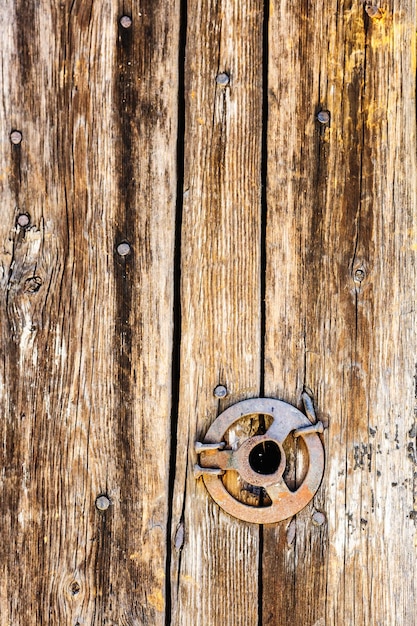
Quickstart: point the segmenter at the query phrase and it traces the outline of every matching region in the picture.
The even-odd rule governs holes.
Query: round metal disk
[[[264,487],[272,502],[271,506],[253,507],[236,500],[226,489],[219,475],[203,474],[203,479],[207,489],[218,505],[231,515],[244,521],[256,523],[275,523],[291,517],[304,508],[313,497],[320,485],[324,470],[324,449],[318,433],[302,434],[309,456],[307,473],[303,482],[294,492],[289,489],[282,478],[282,466],[276,473],[276,482],[272,485],[269,474],[265,476],[262,484],[258,473],[257,484]],[[283,401],[265,398],[259,398],[242,401],[232,406],[219,415],[207,432],[204,443],[217,443],[223,441],[226,432],[232,425],[243,417],[256,414],[268,415],[273,418],[273,423],[262,438],[276,442],[280,449],[284,440],[294,430],[311,425],[309,419],[295,407]],[[236,452],[233,469],[239,470],[240,459]],[[204,467],[204,457],[199,460]]]

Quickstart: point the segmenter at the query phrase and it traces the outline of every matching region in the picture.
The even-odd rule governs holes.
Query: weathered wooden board
[[[179,2],[63,2],[2,0],[1,185],[1,421],[2,425],[1,554],[3,577],[0,602],[1,625],[163,624],[165,620],[166,529],[168,521],[168,486],[173,308],[172,270],[175,228]],[[106,493],[111,505],[105,512],[96,510],[95,498]],[[27,212],[31,219],[26,228],[16,224],[17,215]],[[116,248],[123,241],[130,245],[130,254],[121,257]],[[13,145],[9,134],[18,128],[23,142]],[[118,23],[125,13],[133,19],[128,29]]]
[[[262,109],[262,39],[263,11],[262,2],[250,2],[189,3],[188,14],[185,78],[184,200],[182,225],[181,304],[182,326],[180,387],[176,479],[173,513],[174,550],[172,564],[173,624],[184,626],[255,624],[258,618],[258,527],[235,520],[220,510],[209,498],[201,479],[195,481],[192,466],[198,461],[193,450],[195,440],[203,438],[208,428],[219,412],[239,399],[260,395],[260,303],[261,165]],[[212,394],[217,384],[226,385],[228,397],[220,402]]]
[[[312,505],[293,521],[265,529],[263,567],[263,624],[408,624],[416,624],[414,605],[416,596],[415,497],[416,402],[415,383],[416,316],[415,311],[416,199],[415,60],[416,2],[386,3],[379,10],[361,2],[306,2],[303,7],[284,0],[271,3],[269,33],[268,204],[267,235],[265,393],[297,403],[304,385],[313,390],[320,417],[330,423],[326,434],[327,470],[322,489]],[[316,117],[320,110],[330,111],[330,124],[320,125]],[[316,511],[325,514],[325,524],[314,525]]]
[[[244,626],[416,625],[417,465],[416,317],[417,187],[416,154],[416,2],[392,0],[380,6],[358,0],[292,3],[288,0],[199,2],[143,0],[139,3],[32,0],[0,0],[3,31],[0,115],[0,265],[1,553],[0,626],[57,625],[111,625]],[[239,400],[263,394],[298,404],[304,387],[312,390],[319,416],[329,427],[324,436],[328,464],[322,487],[312,503],[292,520],[264,527],[243,523],[221,511],[193,475],[195,440],[202,439],[219,412]],[[255,506],[260,494],[230,474],[226,479],[232,492]],[[260,431],[263,420],[252,419],[227,434],[231,442]],[[228,396],[220,402],[212,393],[218,383],[227,386]],[[98,511],[95,498],[106,495],[110,507]],[[329,122],[319,123],[318,112],[329,112]]]

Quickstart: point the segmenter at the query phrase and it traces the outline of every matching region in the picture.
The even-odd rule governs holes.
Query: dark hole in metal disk
[[[265,441],[254,447],[249,454],[249,463],[252,469],[257,473],[267,475],[275,473],[280,465],[281,457],[281,453],[277,444],[272,441]]]

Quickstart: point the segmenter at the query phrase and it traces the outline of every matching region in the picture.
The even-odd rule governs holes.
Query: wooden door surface
[[[417,626],[417,347],[416,4],[414,0],[262,1],[258,0],[127,0],[1,0],[2,30],[0,124],[0,265],[1,549],[0,626],[360,626]],[[220,413],[240,400],[262,397],[284,400],[302,410],[302,392],[312,397],[318,418],[324,425],[325,473],[317,496],[300,512],[279,523],[257,524],[238,520],[217,506],[193,470],[199,460],[194,448]],[[233,497],[255,509],[265,507],[265,493],[228,471],[222,479]],[[227,431],[226,442],[236,447],[267,428],[264,416],[251,415]],[[306,452],[295,444],[288,449],[288,481],[298,486]]]

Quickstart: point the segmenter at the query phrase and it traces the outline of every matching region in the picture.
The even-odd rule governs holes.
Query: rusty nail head
[[[117,251],[120,256],[127,256],[131,251],[131,247],[128,242],[123,242],[117,245]]]
[[[214,390],[213,392],[215,397],[219,398],[223,398],[227,396],[227,388],[223,385],[217,385]]]
[[[318,122],[324,125],[329,123],[330,121],[330,112],[326,110],[323,110],[319,112],[317,116],[317,120],[320,121]]]
[[[130,16],[125,15],[123,16],[122,16],[120,20],[120,24],[123,28],[127,29],[128,27],[129,29],[132,24],[132,20]]]
[[[28,226],[30,222],[30,216],[26,213],[21,213],[23,214],[19,214],[17,218],[17,223],[20,227],[24,228]]]
[[[108,497],[104,495],[101,495],[96,498],[96,508],[101,511],[104,511],[108,509],[110,505],[110,501]]]
[[[17,145],[21,143],[22,139],[22,133],[19,131],[15,130],[11,132],[10,137],[11,142],[15,145]]]

